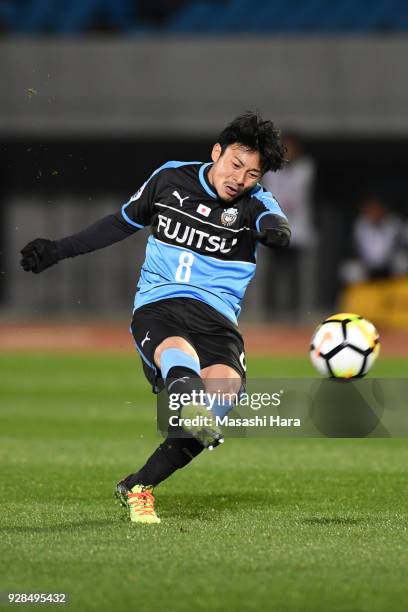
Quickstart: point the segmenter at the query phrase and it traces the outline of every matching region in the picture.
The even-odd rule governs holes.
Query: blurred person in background
[[[404,225],[400,217],[389,211],[384,201],[375,194],[370,194],[363,199],[360,206],[360,213],[355,220],[352,232],[352,247],[353,257],[342,264],[340,271],[341,280],[347,284],[371,280],[389,278],[395,275],[407,272],[408,264],[405,245],[407,241],[404,235]]]
[[[266,278],[274,277],[275,283],[265,282],[264,305],[268,318],[272,316],[297,318],[311,308],[314,295],[313,252],[316,242],[316,234],[313,222],[313,199],[316,169],[314,160],[304,153],[301,138],[294,132],[288,131],[283,134],[282,141],[286,149],[286,165],[277,173],[267,172],[263,179],[262,184],[281,204],[290,221],[292,233],[290,247],[284,251],[269,254],[266,274]]]

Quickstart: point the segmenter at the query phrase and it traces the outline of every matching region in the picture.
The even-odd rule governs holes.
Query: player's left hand
[[[259,232],[255,232],[255,239],[266,246],[272,248],[283,248],[288,246],[290,241],[290,231],[285,228],[269,228]]]
[[[36,274],[57,263],[59,259],[55,242],[47,239],[38,238],[28,243],[21,251],[22,257],[20,264],[25,271],[30,271]]]

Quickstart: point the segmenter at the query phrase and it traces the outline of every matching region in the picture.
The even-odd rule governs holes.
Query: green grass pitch
[[[137,610],[141,611],[244,610],[371,612],[408,610],[408,508],[407,485],[408,441],[404,439],[335,440],[331,439],[232,439],[212,453],[205,452],[193,463],[156,489],[161,524],[157,526],[136,526],[129,523],[123,510],[113,502],[112,491],[117,480],[139,467],[159,442],[155,432],[155,401],[143,377],[136,355],[41,355],[27,354],[1,356],[0,462],[1,486],[0,592],[68,592],[70,610]],[[248,358],[250,376],[307,376],[313,373],[306,358]],[[380,358],[374,375],[406,377],[407,360]]]

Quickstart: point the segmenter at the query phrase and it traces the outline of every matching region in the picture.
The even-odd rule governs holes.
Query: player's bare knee
[[[241,377],[237,371],[227,365],[221,364],[217,364],[205,368],[201,371],[201,375],[204,381],[206,392],[210,394],[218,394],[227,398],[228,396],[235,397],[238,395],[242,385]]]
[[[160,343],[157,347],[154,354],[154,360],[156,365],[160,368],[161,356],[164,350],[169,349],[178,349],[184,352],[199,361],[198,355],[193,347],[187,340],[182,337],[177,336],[173,336],[167,338]]]

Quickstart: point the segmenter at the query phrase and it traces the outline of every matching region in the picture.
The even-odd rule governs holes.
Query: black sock
[[[155,486],[167,478],[178,469],[190,463],[193,458],[202,452],[204,448],[198,441],[184,432],[179,428],[175,427],[173,431],[169,431],[168,437],[154,452],[143,467],[137,473],[129,475],[124,481],[129,490],[137,484]],[[195,370],[182,366],[173,366],[168,372],[165,383],[168,394],[189,394],[205,392],[205,388],[202,380]]]
[[[155,486],[167,478],[178,469],[179,469],[190,463],[192,459],[204,450],[203,446],[196,440],[192,437],[186,438],[169,436],[154,452],[143,467],[136,473],[130,475],[123,481],[129,490],[137,484],[146,486],[149,485]]]
[[[192,394],[194,391],[196,394],[205,393],[205,389],[204,384],[200,376],[193,370],[184,366],[173,366],[168,372],[165,382],[166,389],[169,395],[172,394]]]

